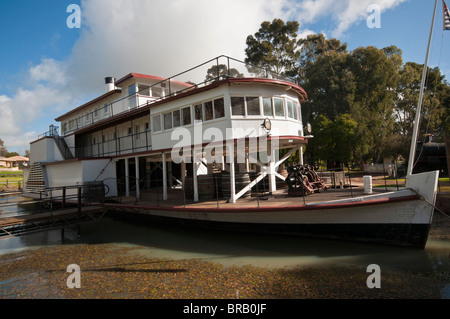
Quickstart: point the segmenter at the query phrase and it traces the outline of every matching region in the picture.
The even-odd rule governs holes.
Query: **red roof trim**
[[[133,78],[148,79],[161,81],[168,80],[167,78],[156,76],[143,74],[135,73],[129,73],[129,74],[123,77],[115,82],[115,85],[119,85],[120,83],[124,82],[129,79]],[[170,79],[171,83],[174,83],[182,85],[187,87],[191,87],[192,85],[187,83]]]

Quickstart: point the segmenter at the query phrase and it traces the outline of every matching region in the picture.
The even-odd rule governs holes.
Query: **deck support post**
[[[300,145],[299,150],[299,164],[302,165],[304,164],[303,155],[303,147],[304,146]]]
[[[125,158],[125,190],[125,195],[126,197],[130,196],[129,179],[129,159],[127,158]]]
[[[236,203],[236,197],[235,190],[236,192],[235,185],[235,165],[234,160],[229,164],[230,166],[230,194],[231,196],[229,202],[232,203]]]
[[[135,175],[136,177],[135,181],[136,185],[136,200],[140,198],[140,193],[139,178],[140,180],[139,171],[139,157],[135,157]]]
[[[163,200],[167,200],[167,171],[166,154],[164,153],[162,153],[162,157],[163,175]]]
[[[184,160],[180,163],[181,165],[181,179],[183,190],[185,190],[185,183],[186,167],[186,163]]]
[[[276,164],[275,159],[276,161],[276,154],[277,150],[276,149],[271,147],[270,150],[270,160],[268,170],[269,168],[269,190],[272,194],[276,192],[276,176],[275,171],[277,167]]]
[[[197,157],[197,151],[196,147],[194,147],[193,154],[193,184],[194,198],[194,202],[198,202],[199,201],[198,190],[198,178],[197,180],[198,173],[198,169],[200,165],[199,161]]]

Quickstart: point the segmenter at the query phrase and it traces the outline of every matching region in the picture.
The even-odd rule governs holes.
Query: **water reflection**
[[[39,203],[37,203],[31,199],[23,197],[18,194],[16,195],[0,196],[0,218],[21,215],[26,215],[35,213],[39,211]]]
[[[305,266],[322,267],[347,266],[366,267],[371,264],[378,264],[383,270],[428,272],[443,273],[447,276],[450,269],[450,241],[430,238],[424,250],[328,240],[213,231],[176,227],[171,227],[153,224],[139,224],[105,217],[100,221],[82,224],[81,237],[77,236],[76,226],[65,228],[63,236],[60,229],[39,232],[17,237],[0,239],[0,255],[19,251],[44,247],[63,245],[111,243],[120,246],[133,247],[133,252],[155,258],[188,259],[195,258],[220,263],[226,267],[249,265],[268,268],[280,268]],[[0,208],[0,218],[13,214],[28,214],[34,207],[21,204],[15,208]],[[450,299],[450,284],[445,281],[441,292],[442,298]]]
[[[77,237],[77,229],[73,227],[65,229],[63,240],[60,230],[53,230],[0,240],[0,254],[35,247],[56,245],[113,243],[117,245],[135,247],[135,251],[144,255],[159,258],[183,259],[188,258],[200,258],[220,263],[225,266],[240,265],[251,265],[270,268],[278,268],[300,266],[320,266],[347,265],[364,267],[370,264],[377,264],[386,269],[422,271],[432,269],[437,271],[450,269],[450,242],[430,239],[425,250],[419,250],[406,248],[374,245],[350,242],[302,238],[213,231],[154,225],[140,225],[108,218],[104,218],[99,222],[82,224],[81,237]]]

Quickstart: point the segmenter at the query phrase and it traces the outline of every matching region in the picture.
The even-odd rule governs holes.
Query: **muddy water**
[[[397,271],[429,272],[442,273],[447,279],[450,269],[450,240],[429,238],[426,249],[420,250],[337,241],[235,233],[182,228],[124,222],[104,217],[101,221],[83,224],[79,238],[75,227],[66,228],[63,235],[60,229],[40,232],[12,238],[0,239],[0,255],[8,253],[48,246],[67,245],[93,245],[101,243],[111,243],[118,246],[134,247],[133,251],[148,257],[179,259],[199,259],[219,263],[226,267],[250,265],[266,268],[307,267],[331,267],[350,266],[365,267],[375,263],[382,269]],[[446,299],[450,299],[450,282],[442,282],[441,296]]]

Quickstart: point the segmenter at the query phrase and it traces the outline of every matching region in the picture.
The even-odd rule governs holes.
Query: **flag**
[[[443,1],[443,30],[450,30],[450,15],[449,10],[444,0]]]

